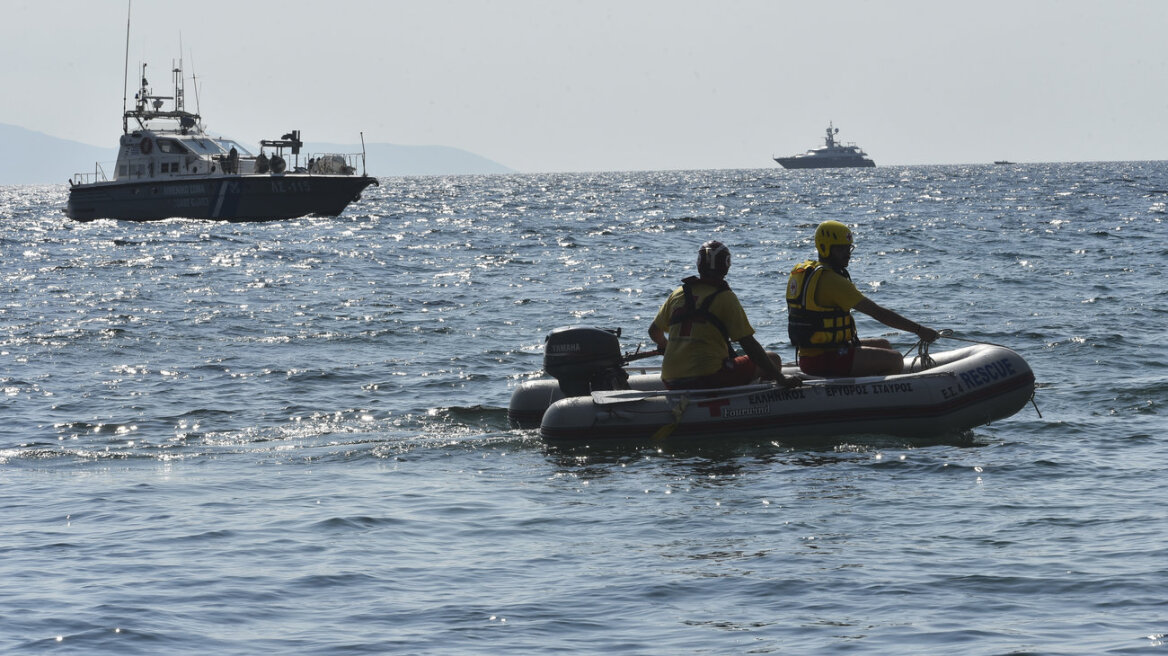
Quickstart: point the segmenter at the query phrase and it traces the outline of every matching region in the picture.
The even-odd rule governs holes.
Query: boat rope
[[[944,329],[939,331],[940,337],[953,340],[976,344],[984,344],[1008,349],[1010,348],[1004,345],[986,341],[957,337],[953,333],[954,331],[950,329]]]
[[[915,366],[919,360],[922,364],[922,370],[932,367],[934,363],[932,359],[928,354],[928,348],[929,344],[920,339],[915,345],[911,347],[904,353],[905,358],[914,348],[918,350],[918,356],[913,359],[912,366]],[[957,341],[994,346],[1008,349],[1009,347],[991,342],[958,337],[954,336],[952,328],[938,331],[940,337]],[[1035,390],[1029,399],[1037,414],[1040,419],[1042,418],[1041,412],[1037,405],[1036,399],[1037,391]]]
[[[660,440],[669,436],[680,424],[689,403],[689,394],[683,394],[680,398],[679,404],[670,410],[674,416],[674,421],[659,428],[651,437],[652,440]]]
[[[911,364],[914,366],[920,361],[923,365],[922,370],[933,367],[935,363],[928,353],[930,344],[923,340],[919,340],[902,355],[907,358],[913,350],[917,350],[917,356],[914,357]],[[939,337],[952,340],[975,344],[980,344],[994,346],[1009,349],[1009,347],[999,344],[987,341],[964,338],[955,336],[953,329],[943,329],[938,331]]]
[[[919,362],[921,371],[934,367],[935,362],[928,352],[929,348],[929,343],[920,338],[915,345],[909,348],[902,357],[906,357],[915,348],[918,354],[913,358],[909,368],[911,371]]]
[[[918,341],[905,352],[902,357],[907,358],[911,352],[915,349],[917,354],[910,363],[910,370],[919,363],[921,363],[920,372],[935,366],[935,362],[929,354],[929,349],[930,343],[922,339],[918,339]],[[953,331],[950,329],[944,329],[937,332],[942,337],[952,338]]]
[[[1035,409],[1038,415],[1039,419],[1043,419],[1041,412],[1038,407],[1036,401],[1036,389],[1032,394],[1030,398],[1031,403]]]

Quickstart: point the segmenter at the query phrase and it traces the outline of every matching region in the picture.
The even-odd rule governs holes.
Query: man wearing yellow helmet
[[[859,339],[851,313],[853,309],[864,313],[890,327],[910,332],[927,342],[934,342],[939,336],[935,330],[921,325],[875,303],[860,293],[851,281],[847,268],[854,247],[852,233],[846,225],[837,221],[825,221],[818,226],[814,237],[819,260],[808,260],[796,266],[789,276],[786,295],[788,306],[789,337],[797,348],[800,368],[807,374],[830,377],[900,374],[903,367],[903,358],[886,339]]]
[[[664,355],[661,378],[669,389],[707,389],[749,384],[757,379],[776,380],[789,387],[801,384],[798,378],[782,376],[780,359],[777,354],[766,351],[753,336],[754,332],[738,299],[724,279],[730,267],[730,251],[722,242],[710,241],[700,246],[697,264],[699,275],[686,278],[662,305],[649,329],[649,335]],[[737,357],[732,344],[736,340],[747,354]]]

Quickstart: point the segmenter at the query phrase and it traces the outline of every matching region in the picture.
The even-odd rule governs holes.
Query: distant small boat
[[[772,158],[784,168],[793,169],[820,168],[874,167],[875,163],[855,143],[841,144],[835,140],[835,136],[840,131],[829,122],[825,137],[825,146],[818,148],[811,149],[803,153],[789,157],[778,157]]]
[[[1013,162],[1005,160],[995,160],[994,163],[996,165],[1010,165],[1014,164]]]

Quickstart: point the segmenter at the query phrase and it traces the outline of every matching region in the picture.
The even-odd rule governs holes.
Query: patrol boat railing
[[[95,163],[95,169],[93,173],[75,173],[70,179],[71,186],[101,182],[108,182],[109,178],[105,172],[102,163]]]

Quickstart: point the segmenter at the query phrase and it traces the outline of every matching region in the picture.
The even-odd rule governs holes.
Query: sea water
[[[1167,350],[1165,346],[1168,164],[1135,162],[813,171],[759,170],[386,178],[340,216],[243,225],[196,221],[75,223],[64,217],[65,187],[0,187],[0,654],[497,654],[964,653],[1105,654],[1168,653]],[[506,424],[508,397],[519,383],[540,375],[543,337],[564,324],[620,329],[626,351],[647,343],[646,328],[666,294],[693,271],[698,245],[721,239],[734,253],[730,278],[762,343],[789,358],[783,288],[790,267],[814,254],[813,228],[826,218],[848,222],[857,237],[851,273],[864,294],[920,323],[1017,350],[1037,373],[1036,407],[964,435],[915,442],[869,434],[812,444],[757,440],[558,449]],[[860,331],[908,350],[913,339],[860,316]],[[943,339],[934,350],[965,345]]]

